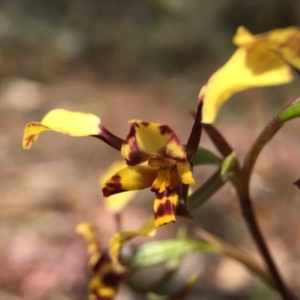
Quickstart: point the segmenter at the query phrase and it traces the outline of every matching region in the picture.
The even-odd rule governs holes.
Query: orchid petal
[[[170,222],[176,222],[176,213],[177,207],[179,203],[179,196],[178,191],[179,185],[173,181],[179,178],[176,173],[176,176],[171,169],[166,173],[161,173],[160,178],[160,182],[158,180],[156,188],[160,184],[160,189],[156,194],[156,198],[154,202],[154,207],[153,207],[155,219],[155,228],[166,224]],[[163,180],[163,175],[165,177]],[[175,175],[175,179],[174,180],[174,175]]]
[[[189,185],[191,185],[195,184],[195,179],[194,181],[193,175],[191,171],[191,167],[189,163],[183,163],[179,162],[176,164],[178,173],[182,183]]]
[[[199,97],[203,103],[203,123],[211,123],[214,121],[218,111],[222,104],[232,95],[240,91],[254,87],[277,85],[291,82],[293,78],[290,67],[276,54],[271,51],[259,46],[248,48],[239,48],[224,66],[211,76],[206,86],[204,86],[200,92]]]
[[[33,142],[37,139],[40,133],[51,130],[68,135],[80,137],[78,136],[100,135],[102,131],[101,128],[102,127],[100,118],[94,115],[80,112],[73,112],[62,109],[55,109],[46,114],[40,123],[38,122],[32,122],[27,124],[24,131],[23,142],[23,148],[28,149],[32,146]]]
[[[96,264],[100,257],[100,246],[99,246],[96,238],[96,234],[92,224],[88,223],[81,223],[76,226],[76,232],[82,236],[85,240],[87,244],[88,251],[90,255],[89,264],[89,266],[93,268]]]
[[[109,211],[113,213],[120,213],[129,202],[133,199],[137,192],[138,191],[128,191],[118,194],[112,195],[109,197],[105,197],[104,202],[107,209]],[[104,186],[105,182],[110,178],[119,170],[125,167],[126,167],[126,163],[123,161],[116,161],[111,165],[105,173],[100,179],[100,187]]]
[[[166,179],[168,175],[169,171],[168,169],[163,169],[159,170],[158,174],[151,187],[151,191],[154,192],[159,192],[159,191],[164,183],[165,186]]]
[[[135,237],[140,236],[146,236],[153,237],[156,233],[153,216],[151,216],[138,230],[134,231],[127,231],[115,234],[111,239],[110,242],[109,249],[109,253],[112,260],[114,262],[118,261],[120,251],[125,242],[126,242]]]
[[[76,233],[80,234],[86,241],[88,246],[88,252],[91,254],[97,250],[98,249],[97,244],[96,234],[92,224],[87,222],[85,223],[79,223],[76,227]]]
[[[287,62],[296,68],[300,70],[300,29],[297,27],[290,27],[283,29],[278,29],[274,30],[261,34],[256,35],[252,35],[247,29],[242,26],[241,25],[238,29],[236,34],[233,39],[234,44],[241,47],[245,47],[262,46],[277,53]]]
[[[161,192],[157,193],[157,195],[154,203],[155,227],[159,227],[166,224],[170,222],[176,222],[176,212],[179,201],[179,196],[177,192],[178,191],[176,191],[169,193],[162,185]]]
[[[136,166],[128,166],[118,171],[109,179],[104,183],[102,190],[104,197],[108,197],[114,194],[120,193],[126,191],[130,191],[143,189],[151,186],[157,175],[158,170],[157,168],[153,168],[147,165],[138,165]]]
[[[171,158],[178,161],[186,161],[186,156],[185,151],[174,131],[170,127],[166,125],[162,125],[157,123],[152,123],[146,122],[139,120],[132,120],[128,123],[132,123],[129,135],[127,137],[126,141],[123,145],[121,151],[122,155],[129,165],[135,165],[139,163],[147,160],[149,156],[158,155],[162,155],[166,157]]]

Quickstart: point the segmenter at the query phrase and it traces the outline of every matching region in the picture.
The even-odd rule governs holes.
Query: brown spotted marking
[[[35,134],[29,136],[25,139],[26,143],[26,148],[33,144],[34,141],[36,136]]]
[[[159,204],[159,205],[156,212],[156,216],[160,217],[166,215],[174,215],[175,213],[174,206],[169,199],[166,199],[164,203]]]
[[[142,125],[145,127],[147,127],[151,124],[150,123],[146,121],[142,121],[141,124]]]
[[[124,144],[128,144],[130,149],[129,157],[130,158],[126,159],[126,163],[131,166],[133,166],[139,164],[142,160],[136,139],[136,131],[135,126],[139,127],[138,124],[135,123],[131,125],[129,133]]]
[[[105,250],[99,257],[99,258],[95,263],[92,268],[92,269],[95,273],[99,271],[105,264],[109,263],[113,262],[112,261],[109,255],[108,250]],[[100,248],[101,247],[98,247],[97,252],[101,253]]]
[[[167,125],[159,125],[158,127],[160,131],[161,135],[168,134],[170,134],[174,131]]]
[[[169,135],[168,144],[170,143],[174,143],[184,151],[184,150],[180,141],[174,131],[167,125],[161,125],[157,128],[159,128],[161,135],[165,135],[165,134]],[[186,157],[182,158],[183,157],[176,157],[173,155],[173,151],[167,147],[166,147],[164,151],[163,150],[163,155],[167,157],[175,160],[180,162],[184,162],[186,161]]]
[[[127,191],[126,189],[122,189],[121,176],[117,174],[110,179],[111,181],[111,182],[104,184],[106,185],[102,188],[102,192],[104,197],[108,197],[114,194],[122,192]]]

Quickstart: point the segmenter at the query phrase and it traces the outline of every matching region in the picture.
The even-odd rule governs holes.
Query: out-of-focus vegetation
[[[46,79],[64,74],[75,68],[86,67],[103,76],[126,79],[155,79],[189,71],[199,72],[207,64],[219,65],[232,49],[231,38],[239,25],[243,25],[256,33],[300,23],[300,5],[298,1],[288,0],[241,1],[237,0],[215,1],[154,0],[108,1],[89,0],[85,1],[75,0],[33,1],[6,0],[0,2],[0,40],[2,64],[1,74],[21,74],[38,79]]]

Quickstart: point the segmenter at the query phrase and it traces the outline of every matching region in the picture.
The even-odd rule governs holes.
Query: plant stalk
[[[244,218],[253,238],[254,239],[259,250],[274,281],[276,287],[278,291],[281,295],[283,300],[294,300],[296,299],[290,292],[284,283],[282,278],[277,268],[264,238],[259,227],[252,205],[251,200],[248,193],[244,194],[242,189],[238,188],[241,182],[233,180],[238,192],[239,204]]]

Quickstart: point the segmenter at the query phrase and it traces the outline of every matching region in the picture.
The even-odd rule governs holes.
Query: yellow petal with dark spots
[[[29,149],[33,143],[38,137],[40,133],[51,130],[68,135],[80,137],[78,136],[101,135],[101,120],[96,115],[79,112],[73,112],[62,109],[54,109],[44,116],[41,122],[32,122],[27,124],[24,131],[23,142],[23,149]]]
[[[112,195],[108,197],[105,197],[104,201],[105,205],[108,210],[109,211],[113,213],[120,213],[129,202],[132,201],[135,196],[137,192],[136,190],[134,191],[129,191]],[[105,173],[100,179],[100,186],[103,187],[106,181],[110,179],[117,171],[126,167],[126,163],[123,161],[116,161],[107,169]]]
[[[154,204],[154,205],[155,227],[159,227],[166,224],[170,222],[176,222],[176,212],[179,201],[179,196],[177,192],[176,191],[169,194],[163,192],[165,191],[163,187],[162,188],[162,192],[157,194]]]
[[[131,239],[138,236],[146,236],[153,237],[156,233],[153,216],[151,216],[138,230],[134,231],[127,231],[118,233],[113,236],[110,241],[109,249],[109,253],[111,258],[114,262],[118,261],[120,251],[125,242],[126,242]]]
[[[102,190],[104,197],[108,197],[112,195],[126,191],[130,191],[143,189],[151,186],[156,177],[158,172],[158,168],[153,168],[145,164],[146,165],[128,166],[118,171],[110,178],[104,183]]]

